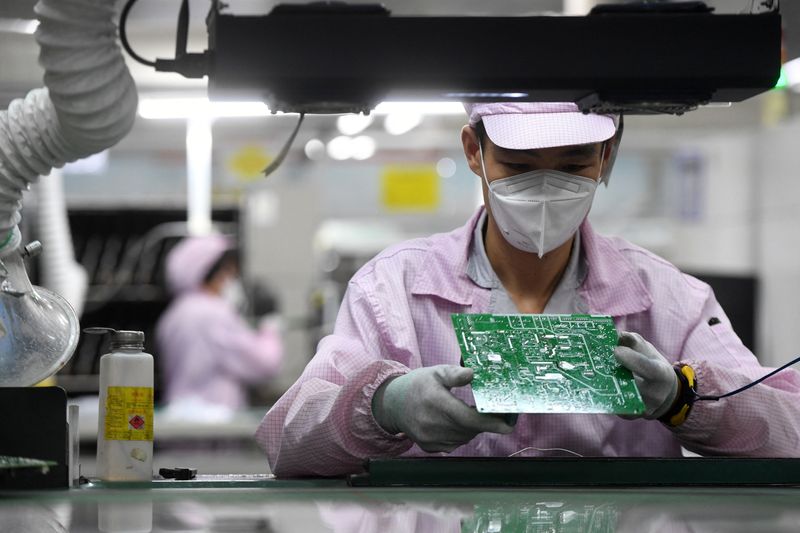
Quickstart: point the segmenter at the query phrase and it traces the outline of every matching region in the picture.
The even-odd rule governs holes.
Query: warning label
[[[153,387],[109,387],[106,401],[105,440],[153,441]]]
[[[129,421],[129,425],[134,429],[138,430],[142,428],[145,424],[145,423],[144,419],[140,416],[138,415],[134,415]]]

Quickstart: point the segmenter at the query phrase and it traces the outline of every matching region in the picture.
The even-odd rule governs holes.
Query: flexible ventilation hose
[[[124,137],[133,126],[138,101],[134,82],[124,62],[117,40],[116,0],[40,0],[34,8],[40,23],[36,33],[36,39],[40,47],[39,61],[45,70],[44,79],[46,87],[30,91],[25,98],[12,101],[7,111],[0,111],[0,241],[5,241],[6,234],[19,235],[14,229],[20,219],[20,210],[23,191],[41,175],[49,174],[52,169],[111,147]],[[17,236],[0,249],[0,254],[16,247],[20,242]]]
[[[43,67],[46,88],[31,90],[25,98],[12,101],[7,111],[0,111],[0,258],[15,251],[22,240],[17,228],[23,193],[41,175],[45,175],[69,162],[94,154],[114,145],[126,135],[133,125],[138,102],[136,88],[117,44],[116,0],[40,0],[34,9],[40,22],[35,37],[40,47],[39,62]],[[40,200],[40,233],[46,247],[42,259],[43,283],[66,298],[79,315],[83,307],[87,282],[85,270],[75,262],[59,175],[52,183],[44,183]]]
[[[49,176],[36,185],[38,207],[36,211],[37,219],[38,238],[45,244],[40,255],[41,285],[63,296],[73,308],[78,316],[82,315],[88,283],[88,276],[84,267],[75,261],[72,237],[70,231],[63,186],[63,177],[60,170],[54,169]]]

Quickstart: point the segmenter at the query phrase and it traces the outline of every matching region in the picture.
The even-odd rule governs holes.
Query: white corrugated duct
[[[20,238],[16,226],[19,221],[22,195],[32,182],[67,163],[101,151],[115,144],[128,133],[134,122],[138,102],[135,86],[117,43],[116,0],[40,0],[34,8],[40,22],[35,37],[40,47],[39,61],[45,70],[44,79],[46,87],[30,91],[25,98],[12,101],[7,111],[0,111],[0,244],[0,257],[17,248]],[[68,234],[65,214],[47,212],[40,233],[47,252],[43,258],[45,274],[50,288],[64,295],[78,310],[82,307],[86,278],[74,260],[71,247],[62,242]],[[63,201],[42,205],[43,209],[63,209]]]
[[[38,236],[45,244],[40,256],[41,285],[63,296],[70,304],[79,317],[83,311],[88,281],[86,270],[75,261],[72,237],[70,231],[63,185],[63,177],[60,170],[54,169],[49,176],[36,185],[37,201],[37,222]]]
[[[0,111],[0,386],[25,386],[34,384],[53,374],[69,360],[78,342],[79,326],[75,312],[63,297],[46,289],[31,286],[23,262],[23,254],[18,249],[21,237],[17,227],[23,192],[41,175],[49,174],[52,169],[111,147],[124,137],[132,127],[138,104],[135,86],[117,45],[116,0],[40,0],[34,8],[40,22],[36,33],[46,88],[32,90],[24,99],[13,100],[7,111]],[[43,244],[54,252],[45,268],[51,272],[76,272],[71,246],[64,241],[66,219],[63,202],[49,203],[51,209],[61,209],[61,215],[49,218],[42,235]],[[57,283],[80,283],[80,274],[73,280],[57,276]],[[83,304],[82,293],[77,303]]]
[[[34,8],[40,22],[35,38],[41,47],[39,61],[45,70],[44,79],[46,87],[30,91],[25,98],[12,101],[7,111],[0,112],[0,236],[0,241],[19,223],[22,192],[40,175],[46,175],[54,168],[101,151],[115,144],[127,134],[134,122],[137,105],[137,95],[133,80],[124,62],[117,40],[116,0],[40,0]]]

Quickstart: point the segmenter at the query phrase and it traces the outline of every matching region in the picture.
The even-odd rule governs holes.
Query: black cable
[[[767,8],[767,12],[771,12],[778,11],[780,6],[780,0],[757,0],[750,0],[750,7],[749,14],[756,14],[758,8]],[[758,7],[756,5],[756,1],[758,1]]]
[[[766,7],[769,11],[770,12],[774,11],[778,11],[780,6],[780,0],[763,0],[761,3],[762,6]]]
[[[710,396],[698,395],[695,397],[695,401],[701,400],[706,401],[717,401],[724,398],[738,394],[753,387],[781,371],[799,362],[800,362],[800,357],[795,358],[795,359],[776,369],[762,377],[738,389],[718,396]]]
[[[183,0],[180,8],[176,35],[175,58],[176,60],[186,55],[188,38],[188,31],[190,19],[189,10],[189,0]]]
[[[128,0],[128,1],[123,8],[120,16],[119,33],[121,43],[126,52],[136,61],[147,66],[154,67],[156,66],[155,61],[150,61],[138,55],[131,47],[128,40],[126,30],[127,19],[131,9],[137,0]]]
[[[162,59],[158,58],[154,61],[150,61],[139,56],[130,45],[127,34],[127,18],[132,7],[137,0],[128,0],[123,8],[120,18],[119,33],[122,46],[131,57],[138,62],[162,72],[173,72],[178,73],[188,78],[201,78],[208,74],[208,52],[196,53],[186,53],[190,20],[189,11],[189,0],[183,0],[178,17],[177,33],[175,46],[176,52],[174,59]]]
[[[263,171],[264,177],[267,177],[275,171],[281,164],[287,155],[295,139],[304,120],[305,113],[300,113],[299,119],[291,135],[280,152],[276,157]]]

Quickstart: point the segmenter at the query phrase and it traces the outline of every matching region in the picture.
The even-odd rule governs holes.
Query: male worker
[[[681,446],[702,454],[765,456],[797,455],[800,450],[800,374],[790,369],[743,393],[717,402],[697,401],[687,415],[691,385],[686,370],[672,365],[687,364],[694,370],[699,394],[721,394],[747,384],[767,372],[739,340],[710,288],[662,259],[626,241],[597,235],[586,220],[598,182],[607,178],[620,137],[616,116],[584,115],[572,103],[483,103],[466,105],[470,124],[462,129],[461,138],[468,165],[483,183],[484,206],[460,229],[391,247],[366,264],[350,281],[333,334],[325,338],[299,380],[266,415],[256,435],[278,476],[336,475],[361,471],[364,458],[448,452],[455,456],[507,456],[531,447],[533,454],[560,448],[585,456],[681,456]],[[450,318],[451,313],[592,313],[612,316],[622,339],[615,353],[618,361],[632,371],[647,407],[643,417],[633,420],[610,415],[566,414],[520,415],[517,422],[476,411],[469,386],[473,371],[460,366],[460,352]]]
[[[256,331],[248,325],[237,309],[243,302],[244,296],[239,276],[237,253],[232,239],[228,236],[214,234],[206,236],[186,238],[173,248],[167,258],[166,267],[167,283],[175,298],[160,319],[157,328],[158,355],[165,374],[166,402],[173,407],[182,406],[193,411],[204,410],[206,419],[211,417],[210,412],[220,417],[247,406],[246,398],[247,386],[256,384],[277,373],[283,356],[281,336],[274,322],[264,321]]]

